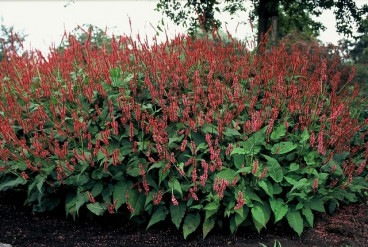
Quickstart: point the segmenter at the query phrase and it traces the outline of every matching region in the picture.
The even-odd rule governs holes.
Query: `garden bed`
[[[184,240],[181,232],[176,229],[174,225],[165,222],[157,225],[146,231],[144,223],[140,226],[129,221],[122,216],[110,215],[92,220],[80,219],[75,222],[71,218],[66,219],[65,214],[62,210],[52,213],[32,213],[30,209],[23,207],[23,197],[20,193],[8,192],[0,192],[0,243],[6,243],[15,246],[122,246],[232,246],[260,246],[260,242],[268,246],[273,246],[275,240],[279,241],[283,247],[292,246],[319,246],[368,246],[368,204],[356,204],[344,206],[336,211],[333,217],[325,214],[316,215],[316,227],[306,229],[300,237],[288,227],[278,228],[271,226],[266,230],[262,230],[261,235],[246,228],[240,228],[235,235],[217,229],[210,233],[204,241],[199,231]]]

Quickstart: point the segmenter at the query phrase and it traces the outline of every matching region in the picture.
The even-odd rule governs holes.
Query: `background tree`
[[[103,45],[108,45],[111,41],[111,37],[107,35],[106,36],[106,31],[96,26],[89,24],[84,24],[84,25],[76,27],[70,34],[70,35],[74,36],[79,43],[83,45],[85,45],[87,41],[88,42],[93,46],[97,48],[101,47]],[[59,49],[60,48],[68,47],[70,45],[68,39],[65,39],[60,45]]]
[[[256,17],[258,20],[257,29],[258,42],[261,38],[272,25],[273,30],[272,37],[273,42],[280,34],[277,29],[281,25],[281,34],[292,28],[301,31],[315,30],[317,32],[324,28],[322,24],[313,20],[311,16],[319,16],[324,10],[328,9],[335,8],[334,12],[336,17],[337,22],[336,27],[338,32],[347,35],[352,35],[353,26],[361,21],[363,15],[367,14],[368,5],[358,8],[354,0],[322,0],[318,1],[312,0],[251,0],[253,11],[250,11],[250,17]],[[184,3],[178,0],[160,0],[156,8],[157,11],[161,11],[177,24],[182,24],[188,27],[189,33],[193,34],[201,26],[207,31],[213,27],[217,28],[221,28],[221,22],[215,18],[215,12],[227,12],[233,14],[239,11],[247,11],[246,0],[225,0],[223,9],[220,11],[220,2],[216,0],[188,0]],[[281,15],[281,21],[278,20]]]
[[[13,49],[15,51],[19,51],[22,46],[22,42],[24,42],[26,35],[21,32],[15,31],[13,26],[9,27],[8,27],[3,24],[1,24],[0,37],[0,60],[1,62],[4,58],[5,54],[4,55],[5,50]]]
[[[349,52],[351,59],[354,64],[356,71],[355,81],[360,85],[361,89],[361,94],[364,96],[368,96],[368,17],[361,21],[358,31],[358,35],[355,37],[354,41],[350,41],[344,40],[345,47]]]

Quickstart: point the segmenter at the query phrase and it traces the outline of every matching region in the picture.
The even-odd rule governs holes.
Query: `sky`
[[[131,19],[133,34],[135,37],[138,33],[142,36],[146,35],[150,41],[156,33],[155,29],[158,23],[163,19],[171,38],[177,33],[182,33],[186,30],[182,27],[174,25],[171,21],[160,12],[154,11],[157,0],[134,0],[126,1],[122,0],[108,1],[97,0],[93,1],[80,0],[76,0],[72,3],[68,4],[68,0],[38,1],[0,0],[0,16],[2,19],[1,23],[7,26],[14,26],[15,30],[21,31],[29,36],[26,37],[25,48],[36,49],[47,52],[49,47],[54,44],[58,46],[65,31],[70,32],[79,25],[90,24],[97,26],[103,29],[107,28],[109,34],[113,33],[116,35],[126,34],[130,35],[129,17]],[[221,14],[220,19],[226,24],[227,28],[234,37],[245,39],[252,39],[252,34],[249,23],[246,19],[245,23],[239,24],[244,21],[245,14],[234,16],[232,20],[229,14]],[[336,44],[342,37],[335,32],[335,18],[332,10],[324,12],[322,16],[318,18],[327,28],[326,32],[322,32],[319,38],[323,42]],[[356,0],[358,4],[362,3],[367,0]],[[161,34],[158,39],[163,40],[165,35]]]

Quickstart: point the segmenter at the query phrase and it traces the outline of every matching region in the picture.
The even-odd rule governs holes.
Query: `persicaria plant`
[[[147,217],[148,227],[166,219],[171,220],[177,228],[181,228],[185,238],[200,227],[204,237],[215,227],[229,226],[232,233],[242,226],[255,227],[259,232],[269,224],[287,223],[300,235],[305,227],[313,227],[315,212],[333,212],[340,202],[357,202],[368,185],[366,161],[368,157],[364,101],[358,97],[359,88],[352,86],[353,72],[347,81],[341,80],[336,61],[329,66],[316,45],[312,52],[307,49],[286,49],[284,45],[267,49],[264,44],[255,52],[249,51],[243,43],[233,40],[229,43],[180,36],[161,44],[136,41],[128,37],[113,37],[111,43],[97,47],[87,41],[83,45],[70,35],[69,46],[53,51],[46,57],[37,51],[21,56],[10,51],[0,65],[0,191],[21,188],[27,191],[27,203],[37,212],[52,210],[60,204],[64,205],[67,215],[77,216],[80,210],[87,210],[97,215],[121,213],[128,213],[133,217]]]

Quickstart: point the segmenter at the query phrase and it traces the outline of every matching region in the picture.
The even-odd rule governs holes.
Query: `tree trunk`
[[[273,44],[275,44],[277,39],[278,14],[279,16],[278,9],[279,1],[277,0],[260,0],[259,3],[257,12],[258,16],[258,27],[257,40],[259,45],[262,40],[262,36],[263,37],[270,27],[272,27],[271,36],[271,40]]]
[[[272,45],[275,45],[277,40],[277,36],[278,20],[278,16],[272,16],[271,19],[271,39]]]

